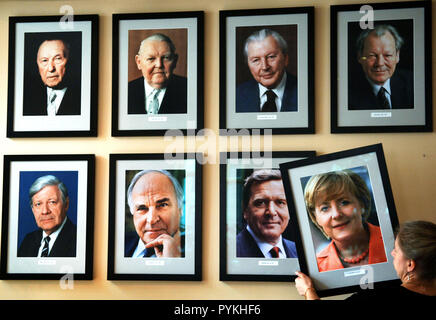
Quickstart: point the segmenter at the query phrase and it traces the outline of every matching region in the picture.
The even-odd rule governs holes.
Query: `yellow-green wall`
[[[149,153],[163,152],[170,142],[164,141],[162,137],[111,137],[112,13],[191,11],[205,11],[205,127],[218,133],[219,103],[219,10],[247,9],[273,7],[315,6],[315,93],[316,135],[287,135],[273,137],[273,150],[314,150],[321,154],[377,143],[383,143],[396,206],[400,222],[412,219],[424,219],[436,222],[435,206],[436,192],[436,133],[340,134],[330,134],[330,5],[378,2],[357,0],[298,0],[294,1],[278,0],[267,1],[261,0],[169,0],[163,1],[109,0],[31,1],[0,1],[0,98],[0,158],[5,154],[50,154],[91,153],[96,154],[96,172],[94,254],[94,281],[74,281],[74,290],[61,290],[58,281],[0,281],[0,299],[301,299],[292,283],[219,282],[219,164],[206,164],[203,169],[203,282],[106,281],[108,225],[109,153]],[[75,14],[96,14],[100,15],[98,122],[98,138],[72,138],[10,139],[6,138],[8,50],[8,16],[59,15],[59,8],[65,4],[72,5]],[[435,44],[436,32],[433,32],[432,45],[433,91],[436,86],[435,71],[436,51]],[[432,0],[434,18],[436,14],[436,2]],[[3,172],[3,161],[0,161],[0,172]],[[2,183],[0,189],[0,204],[2,195]],[[431,29],[435,30],[435,20]],[[433,106],[436,101],[433,94]]]

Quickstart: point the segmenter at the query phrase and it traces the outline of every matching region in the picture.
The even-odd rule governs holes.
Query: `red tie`
[[[275,258],[279,258],[279,248],[277,247],[273,247],[270,251],[272,257]]]

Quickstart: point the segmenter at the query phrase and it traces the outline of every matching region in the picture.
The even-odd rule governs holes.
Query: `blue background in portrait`
[[[42,176],[49,175],[53,175],[55,176],[64,183],[68,191],[69,199],[69,208],[67,212],[67,215],[72,222],[77,225],[77,205],[78,183],[78,171],[20,171],[19,196],[18,239],[18,249],[26,234],[30,233],[38,228],[35,221],[33,213],[30,206],[29,189],[36,179]]]

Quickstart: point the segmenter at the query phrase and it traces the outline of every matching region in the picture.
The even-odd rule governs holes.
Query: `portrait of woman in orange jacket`
[[[308,215],[314,224],[331,242],[317,254],[317,264],[320,272],[365,265],[386,262],[387,260],[380,227],[367,222],[371,209],[371,194],[365,182],[360,175],[350,170],[342,170],[315,175],[310,178],[305,187],[304,196]]]

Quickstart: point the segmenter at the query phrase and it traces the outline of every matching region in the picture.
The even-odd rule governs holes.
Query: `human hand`
[[[167,234],[160,234],[157,238],[150,242],[145,245],[146,248],[154,248],[156,256],[159,258],[176,257],[181,257],[180,236],[175,235],[174,238]]]
[[[316,293],[316,291],[313,285],[313,283],[310,277],[301,272],[298,271],[294,273],[298,276],[295,280],[295,283],[298,293],[302,296],[309,300],[315,299],[319,299],[319,298]]]

